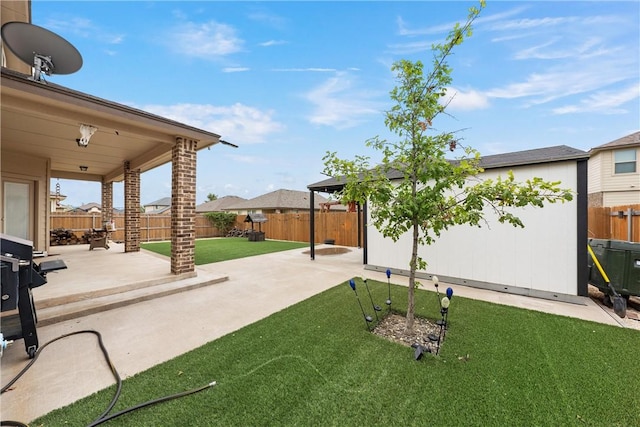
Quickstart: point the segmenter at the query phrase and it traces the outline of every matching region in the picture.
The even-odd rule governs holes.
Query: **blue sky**
[[[389,92],[396,82],[390,66],[399,59],[420,60],[430,69],[432,44],[441,42],[456,22],[463,22],[473,2],[444,1],[343,2],[83,1],[32,1],[33,23],[60,34],[76,46],[83,56],[84,67],[75,74],[49,77],[55,83],[167,117],[219,134],[240,148],[219,145],[198,153],[197,204],[204,202],[208,193],[250,198],[281,188],[306,191],[306,185],[322,180],[322,156],[330,150],[345,158],[368,154],[375,164],[380,155],[365,148],[364,141],[377,135],[393,139],[384,126],[384,111],[391,107]],[[443,131],[462,130],[463,141],[485,155],[565,144],[585,151],[640,129],[640,1],[489,2],[474,26],[474,35],[457,48],[449,61],[454,73],[450,93],[455,94],[445,116],[441,115],[433,126]],[[140,201],[144,204],[171,194],[170,164],[142,174]],[[99,184],[60,179],[61,190],[70,206],[101,200]],[[122,184],[114,185],[114,206],[123,206]]]

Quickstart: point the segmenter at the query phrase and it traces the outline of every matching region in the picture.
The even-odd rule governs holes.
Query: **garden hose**
[[[7,384],[0,389],[0,394],[4,393],[14,384],[31,368],[38,358],[41,352],[49,345],[64,338],[79,334],[90,333],[97,336],[99,345],[107,363],[117,383],[117,389],[107,409],[95,420],[88,427],[96,426],[130,412],[149,406],[200,392],[216,385],[215,381],[203,386],[182,392],[148,401],[110,415],[109,414],[117,402],[120,396],[122,388],[122,380],[111,360],[107,350],[103,342],[101,334],[97,331],[93,330],[82,330],[65,334],[51,340],[40,347],[27,365]],[[0,422],[0,426],[23,427],[29,427],[23,422],[4,420]]]

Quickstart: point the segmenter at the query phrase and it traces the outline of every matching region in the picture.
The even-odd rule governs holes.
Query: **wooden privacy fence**
[[[640,242],[640,204],[629,205],[610,207],[592,207],[588,209],[588,238],[619,240],[635,242]]]
[[[358,247],[357,219],[357,212],[315,212],[315,237],[316,243],[322,243],[330,238],[337,245]],[[254,229],[264,231],[267,239],[309,242],[309,233],[310,219],[308,211],[303,213],[265,214],[267,222],[259,224],[254,224]],[[89,228],[103,228],[101,215],[96,213],[51,213],[50,224],[51,230],[60,229],[70,230],[80,239]],[[171,240],[171,216],[166,214],[140,214],[140,238],[142,242],[148,241]],[[202,214],[196,214],[196,238],[221,237],[222,233]],[[115,222],[116,231],[111,232],[111,241],[124,241],[124,214],[114,214],[113,218]],[[251,223],[244,223],[246,215],[237,215],[235,226],[242,230],[251,228]],[[361,230],[363,225],[361,220]]]

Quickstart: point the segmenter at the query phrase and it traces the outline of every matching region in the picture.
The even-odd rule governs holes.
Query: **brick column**
[[[172,150],[172,185],[171,208],[171,272],[175,274],[181,274],[195,271],[194,249],[195,245],[195,218],[196,186],[196,155],[197,141],[177,136],[176,143]]]
[[[138,252],[140,249],[140,169],[131,169],[129,161],[124,161],[124,188],[125,210],[125,252]]]
[[[113,182],[106,182],[102,181],[102,220],[103,224],[109,222],[113,219]]]

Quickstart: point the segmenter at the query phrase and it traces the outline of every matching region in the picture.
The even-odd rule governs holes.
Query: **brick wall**
[[[140,169],[131,169],[128,161],[124,161],[124,185],[125,219],[125,252],[138,252],[140,249]]]
[[[171,213],[171,270],[175,275],[195,271],[195,219],[196,189],[196,155],[197,141],[186,138],[178,137],[172,151],[172,180]]]
[[[113,182],[102,182],[102,219],[103,223],[112,221],[113,216]]]

